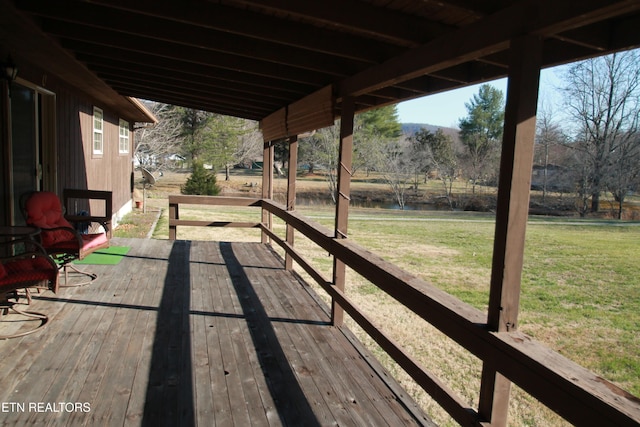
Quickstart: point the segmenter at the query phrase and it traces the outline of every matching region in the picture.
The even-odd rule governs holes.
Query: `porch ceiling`
[[[232,0],[172,2],[117,0],[0,0],[6,19],[21,23],[13,45],[3,46],[15,56],[43,64],[80,86],[109,88],[120,94],[257,120],[330,85],[336,96],[336,116],[340,111],[340,98],[354,94],[358,111],[503,77],[507,74],[509,40],[524,35],[540,36],[544,41],[544,67],[548,67],[617,50],[640,46],[640,0],[592,0],[570,1],[542,0],[339,0],[306,1],[268,0]],[[0,46],[12,38],[3,33],[0,25]],[[44,52],[34,46],[43,46],[47,42]]]

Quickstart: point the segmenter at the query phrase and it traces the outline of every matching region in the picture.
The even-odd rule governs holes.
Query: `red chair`
[[[16,240],[0,244],[4,247],[0,261],[0,313],[4,322],[6,318],[13,323],[16,317],[23,321],[41,321],[37,327],[24,330],[24,327],[20,327],[14,332],[7,335],[0,335],[0,339],[5,339],[23,336],[37,331],[48,322],[48,316],[44,314],[20,309],[19,299],[24,291],[27,302],[31,304],[30,288],[35,287],[48,289],[57,293],[59,272],[57,265],[46,253],[42,247],[32,240]]]
[[[24,196],[21,203],[27,225],[35,226],[41,229],[39,236],[40,242],[46,251],[59,265],[65,272],[64,286],[78,286],[87,284],[96,279],[97,275],[79,270],[71,264],[75,260],[81,260],[96,250],[109,247],[108,225],[103,223],[104,231],[85,234],[82,234],[76,230],[65,216],[59,199],[55,193],[49,192],[33,192]],[[69,269],[89,277],[88,281],[70,284],[68,273]],[[75,222],[90,223],[94,221],[94,216],[73,216]],[[107,205],[110,210],[111,205],[110,192],[98,192],[109,194],[109,199]],[[88,189],[83,191],[91,193]]]

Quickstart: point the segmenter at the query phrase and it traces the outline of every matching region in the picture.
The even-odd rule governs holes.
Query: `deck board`
[[[36,334],[0,342],[0,402],[13,404],[13,410],[3,411],[2,425],[173,425],[229,426],[234,425],[272,426],[291,425],[372,425],[385,426],[430,424],[427,417],[413,415],[405,406],[415,405],[411,400],[399,398],[392,389],[368,363],[369,356],[356,349],[341,328],[331,327],[326,309],[297,277],[283,269],[281,260],[264,244],[136,239],[114,239],[112,244],[131,246],[131,250],[118,265],[86,265],[82,268],[98,273],[99,279],[86,287],[62,288],[56,296],[50,292],[35,295],[32,309],[50,314],[50,324]],[[88,404],[90,411],[66,411],[77,404]],[[60,402],[70,403],[61,409]]]

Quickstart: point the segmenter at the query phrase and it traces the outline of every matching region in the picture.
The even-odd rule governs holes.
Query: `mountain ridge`
[[[402,131],[405,135],[413,136],[417,132],[422,129],[426,129],[430,132],[435,133],[440,128],[444,134],[449,135],[457,139],[459,135],[459,129],[449,127],[433,125],[428,124],[424,123],[401,123]]]

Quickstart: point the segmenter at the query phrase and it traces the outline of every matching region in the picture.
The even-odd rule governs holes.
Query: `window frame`
[[[95,155],[102,156],[104,153],[104,114],[103,110],[99,108],[94,106],[93,109],[92,124],[93,122],[92,153]],[[99,123],[99,127],[95,127],[97,123]],[[99,138],[96,136],[99,135]]]
[[[119,120],[119,137],[118,150],[119,154],[129,154],[130,150],[130,126],[129,122],[121,118]]]

